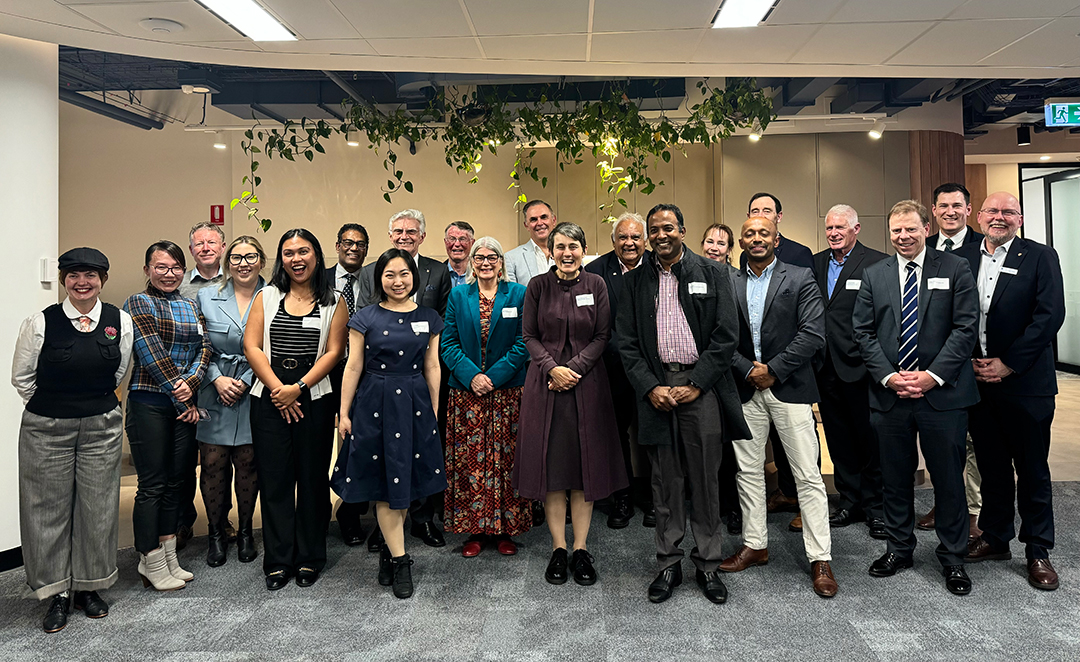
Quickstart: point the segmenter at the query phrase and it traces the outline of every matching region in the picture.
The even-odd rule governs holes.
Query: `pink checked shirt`
[[[678,298],[678,281],[673,272],[659,268],[659,286],[656,310],[657,316],[658,348],[661,361],[665,363],[672,363],[695,364],[699,357],[695,341]]]

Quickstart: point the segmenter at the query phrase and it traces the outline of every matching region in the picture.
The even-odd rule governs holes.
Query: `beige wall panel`
[[[909,140],[906,132],[884,132],[882,140],[884,151],[884,198],[883,215],[887,215],[893,204],[901,200],[911,198],[910,159],[910,153]]]
[[[677,150],[673,150],[671,162],[665,163],[660,159],[655,165],[650,167],[650,175],[657,186],[653,192],[649,195],[642,194],[639,190],[635,190],[635,201],[633,210],[645,217],[649,210],[657,204],[677,204],[676,199],[680,182],[676,182],[676,173],[675,162],[684,160],[683,156]],[[662,181],[664,185],[658,185]]]
[[[883,149],[882,141],[871,139],[866,132],[822,134],[818,135],[818,150],[820,181],[820,193],[818,215],[823,217],[834,204],[842,203],[854,207],[859,214],[880,215],[885,214],[884,203]]]
[[[717,215],[713,206],[713,192],[714,180],[712,172],[713,162],[710,148],[698,145],[687,146],[685,158],[677,153],[673,155],[675,202],[683,212],[687,230],[686,242],[694,252],[700,253],[700,238],[706,227],[712,224]]]
[[[554,179],[558,188],[558,203],[555,212],[559,221],[568,221],[580,225],[585,232],[590,254],[595,252],[591,247],[598,245],[596,233],[599,200],[597,198],[597,182],[595,160],[589,151],[582,155],[582,164],[567,164],[563,170],[556,169]]]
[[[532,159],[532,164],[539,169],[538,175],[541,181],[533,181],[530,176],[521,181],[521,192],[525,193],[528,200],[540,199],[546,202],[557,210],[559,201],[558,170],[556,164],[556,154],[553,148],[537,149],[536,155]],[[524,205],[518,205],[519,208],[516,215],[517,223],[517,241],[509,245],[503,245],[504,250],[509,250],[515,246],[523,244],[529,240],[530,236],[523,223],[524,218],[520,208]],[[542,181],[544,177],[548,178],[547,187],[543,186]],[[511,183],[508,178],[507,187]]]

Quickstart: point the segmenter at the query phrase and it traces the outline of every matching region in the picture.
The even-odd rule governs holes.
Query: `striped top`
[[[276,356],[315,360],[318,356],[318,347],[320,335],[320,306],[314,306],[311,312],[303,316],[293,316],[285,310],[285,298],[282,298],[278,310],[270,324],[269,332],[273,355]]]

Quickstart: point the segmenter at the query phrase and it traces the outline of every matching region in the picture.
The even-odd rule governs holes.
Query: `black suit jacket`
[[[780,241],[774,252],[776,259],[784,262],[787,264],[806,268],[815,271],[815,266],[812,252],[809,248],[793,240],[786,238],[780,233],[779,235]],[[744,251],[740,253],[740,269],[746,270],[747,253]]]
[[[751,435],[743,417],[741,403],[729,369],[738,338],[738,316],[727,266],[706,259],[693,253],[684,245],[682,259],[671,268],[678,281],[678,298],[699,352],[699,358],[691,374],[691,381],[703,390],[713,389],[719,401],[725,427],[724,439],[749,439]],[[638,397],[639,445],[671,445],[677,433],[675,413],[656,410],[647,398],[653,388],[667,384],[658,351],[656,303],[659,289],[659,267],[654,255],[644,264],[623,276],[624,292],[620,299],[616,322],[619,349],[628,378]],[[689,283],[704,284],[705,292],[689,293]]]
[[[979,243],[985,236],[970,226],[968,226],[963,243],[959,246],[953,246],[953,252],[956,252],[960,247]],[[928,247],[936,249],[940,236],[940,232],[928,237],[927,242]]]
[[[1056,372],[1052,344],[1065,319],[1065,304],[1063,278],[1057,253],[1054,249],[1030,240],[1017,237],[1010,246],[998,282],[994,288],[986,320],[987,357],[999,359],[1015,372],[993,386],[1003,393],[1028,396],[1052,396],[1057,394]],[[981,244],[965,244],[955,255],[967,259],[977,282],[981,264]],[[982,357],[981,345],[976,341],[975,356]]]
[[[419,273],[418,304],[436,310],[440,316],[444,316],[451,286],[451,281],[449,273],[445,264],[436,260],[418,254],[417,259],[417,265]],[[362,268],[360,274],[360,299],[357,304],[360,307],[379,302],[377,291],[374,261]]]
[[[979,402],[979,397],[970,358],[977,340],[978,324],[978,294],[969,264],[965,259],[927,247],[920,282],[918,300],[918,369],[932,372],[946,383],[930,389],[924,396],[929,405],[938,411],[965,408]],[[880,381],[897,370],[901,328],[901,296],[897,257],[893,255],[872,265],[865,270],[853,313],[854,337],[871,377],[870,404],[872,409],[887,412],[900,397]],[[927,282],[931,279],[948,279],[944,289],[930,289]]]
[[[844,382],[853,383],[863,378],[867,373],[865,365],[854,339],[852,323],[852,313],[865,268],[886,258],[886,254],[856,242],[845,260],[831,297],[828,292],[829,261],[833,251],[827,249],[814,256],[816,280],[825,305],[825,329],[826,343],[823,360],[829,361],[839,378]]]
[[[777,379],[770,391],[782,402],[810,404],[818,401],[818,391],[811,364],[812,359],[825,342],[823,301],[810,269],[789,265],[776,260],[764,303],[760,332],[762,360]],[[752,368],[755,356],[747,302],[748,277],[746,270],[731,270],[740,320],[739,346],[732,363],[733,378],[738,386],[742,403],[749,402],[756,389],[752,384],[746,381],[746,376]]]
[[[611,311],[611,319],[612,337],[605,349],[604,355],[607,360],[621,361],[618,349],[618,342],[615,327],[615,320],[617,316],[619,301],[624,289],[623,278],[620,261],[614,251],[610,251],[594,260],[585,266],[585,270],[600,276],[604,279],[608,292]],[[651,258],[651,252],[645,251],[641,266],[645,266]]]

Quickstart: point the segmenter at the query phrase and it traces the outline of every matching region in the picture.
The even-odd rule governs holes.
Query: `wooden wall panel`
[[[987,168],[986,164],[971,164],[965,166],[965,171],[966,185],[971,195],[972,214],[969,220],[969,225],[977,229],[976,216],[977,212],[982,206],[983,202],[988,195]]]
[[[912,197],[928,207],[932,206],[932,192],[938,185],[948,182],[965,183],[963,136],[954,133],[943,131],[911,131],[909,135],[910,171]],[[931,234],[937,231],[936,223],[931,219]]]

